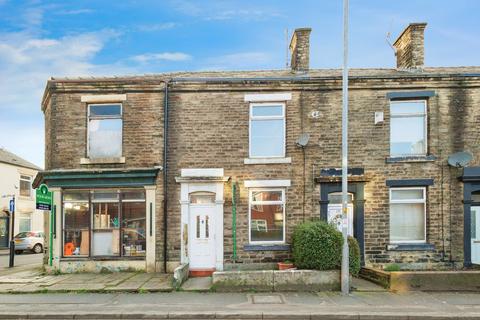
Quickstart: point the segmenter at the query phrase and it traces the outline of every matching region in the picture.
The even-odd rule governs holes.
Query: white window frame
[[[87,104],[87,158],[90,158],[90,145],[89,141],[90,129],[90,120],[92,119],[96,120],[117,119],[121,119],[122,123],[121,134],[121,157],[123,154],[123,103],[113,102],[111,103],[91,103]],[[106,105],[119,105],[120,107],[120,115],[110,116],[94,116],[92,117],[90,113],[90,107],[93,106],[103,106]]]
[[[248,239],[250,244],[285,244],[286,239],[286,221],[285,208],[286,204],[285,193],[285,188],[249,188],[249,195],[248,218]],[[278,205],[281,204],[283,209],[283,226],[282,230],[283,236],[281,241],[252,241],[251,236],[251,230],[252,232],[251,226],[252,220],[251,213],[251,209],[253,205]],[[272,191],[276,192],[281,191],[282,193],[282,201],[252,201],[253,192],[260,192],[258,191],[265,192]]]
[[[424,213],[424,238],[417,240],[410,240],[394,241],[390,240],[391,244],[414,243],[426,243],[427,223],[426,214],[427,216],[426,208],[427,204],[426,197],[426,187],[391,187],[389,191],[389,205],[396,204],[408,204],[419,203],[423,204],[424,210],[423,215]],[[423,195],[422,199],[412,199],[392,200],[392,192],[397,190],[422,190]],[[389,239],[390,235],[392,226],[390,224],[390,218],[389,220]],[[390,207],[389,207],[389,214],[391,214]]]
[[[285,158],[286,154],[286,113],[285,115],[286,106],[285,102],[267,102],[263,103],[250,103],[249,108],[249,158],[253,159],[258,158]],[[278,156],[279,155],[265,156],[256,156],[252,155],[252,140],[251,142],[252,136],[251,131],[252,125],[252,121],[261,120],[279,120],[283,120],[283,149],[282,155]],[[253,108],[259,106],[259,107],[266,106],[273,106],[273,105],[282,107],[282,116],[253,116]]]
[[[19,190],[18,188],[19,195],[20,197],[27,198],[31,198],[32,196],[32,176],[25,174],[20,174],[19,185]],[[26,181],[29,182],[30,187],[29,190],[29,194],[27,195],[22,195],[21,192],[21,183],[22,181]],[[28,177],[28,179],[22,178],[23,177]]]
[[[424,148],[423,153],[419,154],[392,154],[390,149],[390,156],[394,157],[411,156],[415,157],[416,156],[426,156],[428,149],[428,130],[427,126],[428,120],[427,122],[428,112],[427,114],[428,109],[427,100],[425,99],[409,99],[405,100],[390,100],[390,106],[389,104],[390,111],[390,135],[389,139],[390,145],[391,150],[392,138],[391,133],[392,123],[392,119],[397,118],[405,118],[423,116],[424,118]],[[393,115],[391,109],[392,104],[413,103],[422,102],[424,105],[423,113],[418,113],[414,112],[410,113],[406,113],[401,115]]]

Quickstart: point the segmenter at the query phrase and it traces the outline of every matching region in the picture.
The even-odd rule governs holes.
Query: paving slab
[[[173,289],[173,275],[164,275],[160,276],[156,276],[151,278],[144,283],[140,288],[141,292],[143,290],[151,292],[165,292],[172,291]]]
[[[188,278],[186,282],[181,286],[181,290],[189,292],[187,291],[205,292],[210,291],[210,290],[212,286],[212,277],[196,277],[192,278]]]
[[[71,283],[61,282],[48,287],[47,290],[50,291],[80,291],[78,292],[85,291],[98,291],[103,290],[105,289],[105,285],[101,283],[86,282],[82,283]]]

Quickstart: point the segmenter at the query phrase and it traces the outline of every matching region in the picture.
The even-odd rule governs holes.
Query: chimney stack
[[[424,66],[424,31],[427,23],[411,23],[402,33],[393,44],[395,51],[397,62],[397,69],[422,69]]]
[[[309,69],[309,60],[310,42],[310,38],[311,28],[299,28],[294,31],[290,44],[291,60],[291,68],[293,72],[307,72]]]

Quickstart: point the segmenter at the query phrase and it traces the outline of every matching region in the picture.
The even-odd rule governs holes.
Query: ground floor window
[[[99,257],[132,256],[145,256],[146,248],[146,217],[145,194],[144,190],[89,190],[85,191],[66,191],[63,196],[63,256],[95,256]]]
[[[283,243],[285,240],[285,189],[251,189],[249,192],[249,241],[252,243]]]
[[[31,218],[29,217],[21,217],[23,218],[19,218],[19,232],[23,232],[32,231],[31,228]]]
[[[426,187],[416,187],[414,188],[390,188],[390,243],[426,242]]]

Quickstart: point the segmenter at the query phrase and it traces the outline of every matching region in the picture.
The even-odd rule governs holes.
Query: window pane
[[[24,180],[20,180],[20,195],[22,196],[29,197],[31,194],[31,182],[29,181]]]
[[[67,192],[69,193],[64,193],[63,199],[65,200],[63,201],[88,201],[89,197],[89,192]]]
[[[341,204],[342,202],[342,193],[340,192],[333,192],[335,193],[330,193],[328,194],[328,198],[329,204]],[[347,195],[348,203],[352,203],[353,201],[353,195],[352,193],[348,193]]]
[[[122,235],[122,252],[124,256],[145,256],[146,250],[146,211],[145,202],[127,202],[122,204]]]
[[[391,199],[394,200],[404,200],[408,199],[415,200],[422,200],[423,198],[423,189],[407,189],[401,190],[395,189],[397,190],[391,190]]]
[[[106,256],[119,255],[120,253],[119,210],[119,203],[94,203],[93,206],[93,255],[100,256]]]
[[[29,218],[21,218],[19,221],[19,232],[22,232],[31,231],[31,219]]]
[[[283,232],[283,205],[251,205],[251,224],[250,228],[251,236],[251,241],[284,241]]]
[[[414,113],[425,113],[425,102],[423,101],[406,101],[404,102],[399,102],[391,103],[390,108],[392,116],[393,115],[409,114]]]
[[[416,240],[421,241],[425,240],[424,231],[424,204],[420,203],[421,204],[390,204],[390,241],[414,241]]]
[[[251,156],[263,157],[274,156],[280,157],[284,155],[284,119],[279,119],[277,120],[257,120],[251,121],[251,147],[250,145]]]
[[[252,201],[282,201],[282,191],[253,191],[252,194]]]
[[[283,116],[283,106],[279,105],[265,105],[261,106],[252,106],[252,116]]]
[[[102,120],[89,120],[89,158],[95,158],[122,157],[122,119],[104,119]]]
[[[113,116],[117,115],[120,116],[121,114],[121,106],[119,105],[90,105],[90,116]]]
[[[90,225],[90,218],[89,207],[88,202],[84,203],[80,203],[76,202],[72,203],[66,202],[64,204],[64,229],[88,229]]]
[[[89,233],[90,219],[89,202],[78,203],[80,202],[65,202],[63,206],[64,218],[64,256],[81,255],[85,256],[89,255],[90,239]],[[82,193],[71,193],[70,195],[82,195]],[[69,197],[66,193],[64,197]]]
[[[211,204],[215,202],[215,194],[213,193],[191,193],[190,196],[190,203],[195,204]]]
[[[93,201],[102,201],[100,200],[107,201],[105,200],[112,201],[116,201],[119,199],[119,195],[118,192],[113,191],[96,191],[93,193],[92,200]]]
[[[391,144],[390,153],[393,155],[420,155],[426,153],[425,146],[425,130],[424,115],[419,117],[393,118],[391,120],[390,136]]]
[[[89,256],[89,248],[90,242],[89,229],[85,230],[64,230],[64,256]]]
[[[145,192],[142,190],[132,190],[130,191],[123,191],[122,194],[122,198],[125,200],[144,200],[145,198]]]

